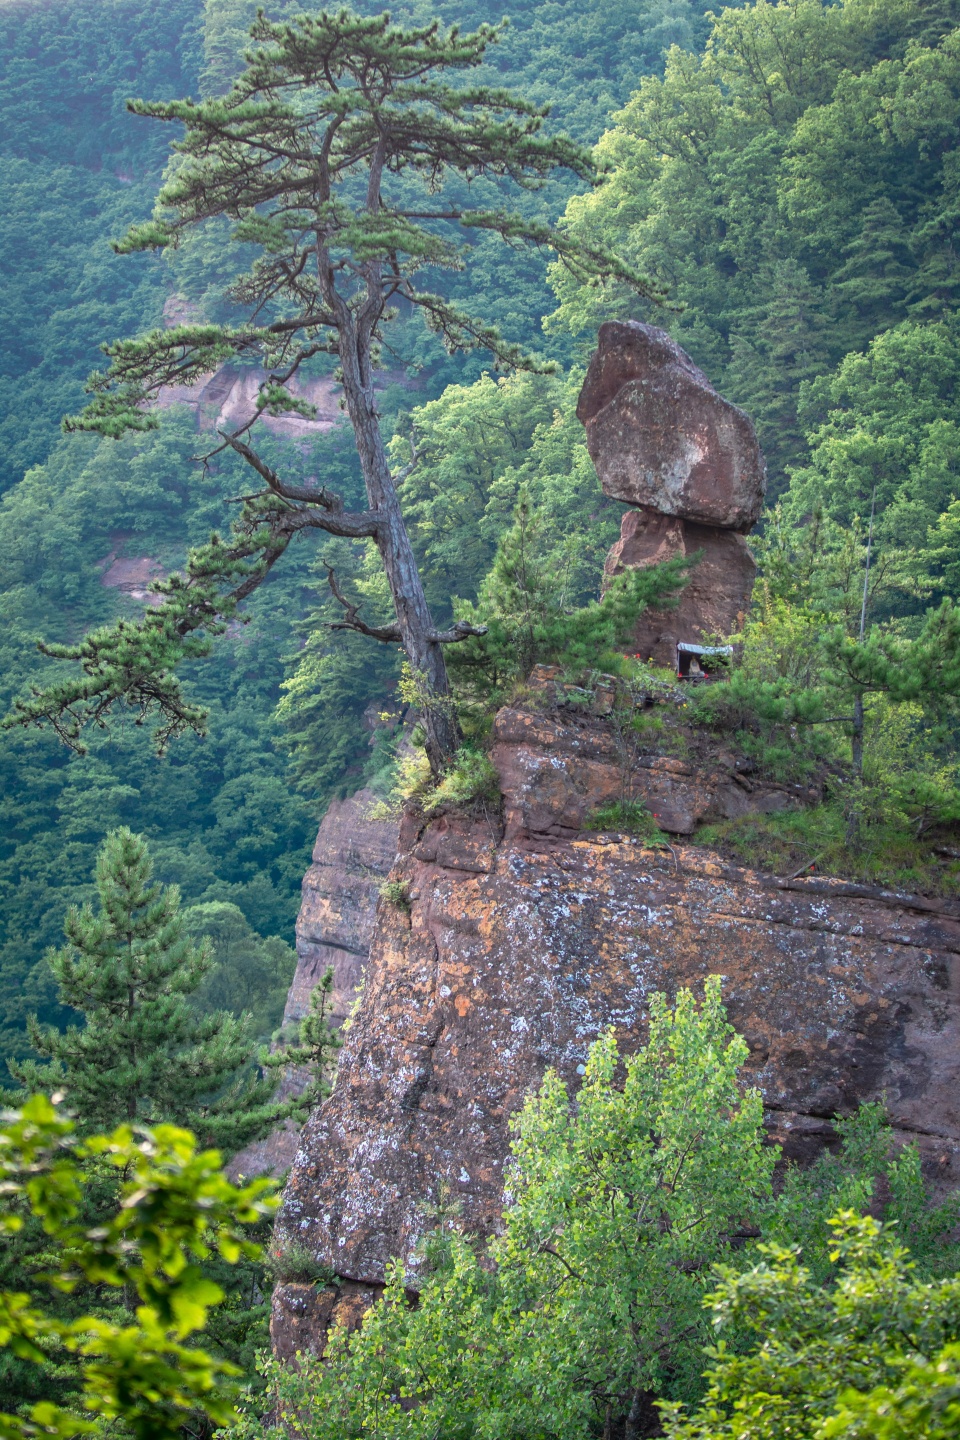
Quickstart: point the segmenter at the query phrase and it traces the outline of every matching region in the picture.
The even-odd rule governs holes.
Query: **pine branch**
[[[861,640],[849,637],[839,630],[826,639],[827,650],[847,683],[867,692],[886,693],[896,703],[920,702],[936,709],[960,697],[960,611],[948,600],[929,612],[916,639],[906,639],[878,630]]]
[[[445,631],[434,631],[430,637],[434,642],[443,644],[460,642],[471,637],[482,637],[488,633],[488,627],[484,625],[475,625],[465,620],[458,620],[451,628]]]
[[[75,645],[39,643],[40,652],[51,658],[79,662],[82,674],[45,687],[33,686],[29,697],[18,699],[1,727],[50,727],[62,742],[79,753],[86,753],[81,734],[89,726],[104,729],[115,708],[131,712],[138,727],[156,715],[160,723],[154,735],[158,753],[164,752],[170,740],[191,730],[199,736],[205,734],[206,711],[186,700],[174,671],[182,662],[208,655],[212,637],[223,633],[241,605],[262,584],[294,536],[309,527],[354,538],[375,533],[373,517],[340,516],[291,504],[283,498],[260,494],[245,502],[240,519],[232,526],[231,544],[214,534],[208,544],[190,552],[185,571],[150,587],[165,599],[138,621],[119,620],[114,626],[97,629]]]
[[[337,581],[333,567],[326,563],[328,585],[334,597],[346,612],[343,620],[331,623],[329,628],[335,630],[350,630],[385,643],[400,643],[402,636],[397,622],[383,627],[370,626],[359,617],[359,605],[352,603],[342,592]]]
[[[226,444],[242,457],[265,481],[273,493],[288,500],[317,504],[336,514],[343,512],[343,503],[340,497],[322,487],[318,490],[300,486],[290,486],[281,481],[276,472],[270,467],[248,446],[239,440],[237,434],[227,434],[220,432]]]
[[[506,211],[466,211],[460,217],[460,223],[466,228],[484,229],[499,234],[505,242],[512,245],[523,244],[554,252],[558,260],[573,273],[584,279],[615,280],[625,284],[639,296],[658,303],[665,303],[665,292],[652,284],[648,278],[627,263],[615,252],[601,246],[586,244],[565,231],[543,223],[529,220]]]
[[[415,290],[411,284],[404,284],[403,293],[406,299],[422,310],[428,327],[441,338],[450,353],[480,349],[484,349],[493,355],[496,365],[508,369],[520,369],[539,374],[554,374],[558,368],[555,362],[539,360],[521,346],[505,340],[495,327],[487,325],[440,295]]]

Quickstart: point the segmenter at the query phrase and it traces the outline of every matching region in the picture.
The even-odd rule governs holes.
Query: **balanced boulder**
[[[604,571],[608,581],[623,569],[648,567],[680,555],[696,560],[677,606],[643,612],[630,648],[641,658],[668,667],[677,663],[677,642],[709,643],[740,630],[748,609],[757,566],[744,538],[760,516],[766,485],[765,465],[750,418],[720,395],[689,357],[662,329],[638,322],[609,322],[600,327],[598,348],[591,361],[576,409],[605,495],[633,506],[623,517],[621,535],[608,557]]]
[[[592,358],[576,411],[586,430],[588,448],[606,496],[701,524],[748,532],[760,516],[766,485],[765,466],[752,423],[744,412],[721,397],[681,348],[660,328],[637,322],[607,322],[599,330],[599,347]]]

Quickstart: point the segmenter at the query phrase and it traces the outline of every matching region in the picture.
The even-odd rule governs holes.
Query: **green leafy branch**
[[[24,1361],[44,1362],[43,1342],[56,1341],[84,1358],[83,1406],[91,1416],[123,1422],[138,1440],[175,1440],[188,1413],[199,1410],[213,1426],[228,1423],[234,1413],[230,1381],[239,1371],[188,1342],[205,1327],[210,1310],[225,1298],[222,1290],[203,1275],[199,1264],[215,1252],[229,1264],[260,1251],[243,1233],[276,1208],[270,1180],[259,1179],[244,1187],[234,1186],[221,1172],[218,1151],[198,1151],[191,1133],[168,1125],[135,1131],[126,1126],[77,1144],[72,1123],[44,1096],[33,1096],[19,1111],[7,1112],[0,1127],[0,1228],[12,1233],[24,1224],[16,1209],[25,1205],[56,1243],[63,1258],[59,1271],[44,1278],[57,1289],[70,1290],[82,1281],[121,1290],[137,1299],[130,1325],[118,1325],[89,1314],[68,1323],[52,1318],[28,1294],[0,1292],[0,1342]],[[46,1401],[34,1405],[28,1417],[0,1413],[0,1438],[26,1440],[42,1434],[67,1437],[100,1432],[97,1422]],[[102,1158],[123,1175],[118,1209],[104,1223],[84,1232],[76,1222],[85,1178],[84,1160]]]

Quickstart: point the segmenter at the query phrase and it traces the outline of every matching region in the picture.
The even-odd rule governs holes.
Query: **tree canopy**
[[[796,412],[804,387],[887,328],[907,318],[933,319],[952,309],[957,35],[953,7],[906,1],[880,6],[860,0],[830,6],[814,0],[775,4],[764,1],[720,13],[703,54],[673,46],[663,76],[646,77],[598,146],[597,159],[611,168],[607,186],[570,200],[565,219],[573,235],[598,244],[618,239],[628,257],[684,308],[666,324],[724,391],[754,414],[771,467],[774,495],[783,489],[787,468],[803,460],[805,425]],[[636,314],[635,301],[615,285],[584,285],[557,267],[553,278],[561,304],[551,322],[580,332],[610,314]]]
[[[393,624],[371,627],[329,581],[345,612],[339,624],[386,643],[400,643],[422,684],[428,757],[437,774],[460,745],[441,648],[472,633],[466,620],[440,632],[430,613],[379,426],[373,367],[393,305],[412,305],[452,350],[483,346],[505,365],[535,363],[483,321],[415,280],[421,268],[458,269],[464,264],[460,244],[444,232],[491,231],[510,243],[549,247],[580,277],[614,278],[643,294],[653,293],[643,279],[606,247],[581,243],[512,209],[472,210],[443,195],[444,178],[503,180],[529,190],[559,166],[590,179],[594,169],[586,151],[567,139],[540,135],[545,110],[491,87],[451,88],[445,74],[475,67],[498,34],[488,26],[463,37],[455,27],[443,35],[437,22],[408,30],[346,11],[274,24],[258,16],[245,70],[225,99],[133,104],[136,113],[186,125],[186,137],[175,145],[181,159],[161,191],[155,220],[133,228],[118,248],[124,252],[175,246],[182,231],[225,215],[233,224],[232,236],[261,252],[231,290],[246,323],[181,325],[108,346],[111,368],[89,382],[96,398],[69,426],[115,437],[156,424],[144,407],[166,385],[191,383],[231,356],[258,356],[266,367],[253,419],[221,436],[266,487],[247,499],[227,545],[216,535],[189,559],[186,575],[163,583],[164,602],[137,627],[123,625],[49,654],[80,661],[84,676],[17,704],[17,723],[51,726],[70,744],[87,723],[102,724],[116,704],[160,720],[157,742],[203,725],[203,712],[184,698],[173,671],[181,659],[197,658],[267,575],[294,537],[311,528],[342,537],[373,539],[381,558],[396,613]],[[260,414],[308,413],[288,386],[304,365],[322,352],[335,355],[367,493],[368,510],[351,513],[328,487],[290,486],[245,439]]]

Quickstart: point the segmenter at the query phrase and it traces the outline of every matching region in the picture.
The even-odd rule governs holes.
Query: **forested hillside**
[[[956,1201],[931,1211],[917,1149],[892,1147],[881,1104],[841,1122],[836,1150],[774,1187],[760,1092],[741,1083],[767,1041],[727,1025],[717,978],[649,1001],[649,1041],[622,1065],[612,1032],[584,1051],[576,1100],[553,1071],[519,1121],[511,1186],[496,1238],[463,1237],[458,1199],[440,1186],[420,1306],[412,1309],[402,1261],[384,1269],[386,1301],[352,1339],[345,1330],[329,1361],[256,1373],[272,1283],[328,1284],[333,1273],[296,1239],[264,1256],[244,1235],[269,1235],[263,1188],[234,1188],[184,1130],[97,1134],[115,1125],[184,1126],[229,1157],[327,1095],[341,1039],[329,1028],[330,971],[290,1050],[258,1050],[274,1038],[292,971],[295,910],[311,842],[330,797],[369,784],[396,819],[402,804],[482,830],[482,882],[503,803],[490,738],[501,705],[562,707],[576,737],[590,726],[621,787],[561,828],[558,847],[584,832],[627,866],[675,839],[749,863],[768,897],[812,871],[925,895],[891,896],[933,932],[960,892],[960,0],[748,0],[714,14],[703,0],[402,0],[390,27],[374,0],[305,17],[297,0],[0,0],[0,1056],[20,1090],[0,1129],[0,1431],[81,1434],[48,1405],[88,1406],[113,1433],[173,1437],[237,1423],[224,1360],[250,1389],[240,1435],[772,1437],[956,1435]],[[675,599],[697,557],[630,568],[600,586],[625,507],[603,493],[575,411],[599,324],[624,317],[661,325],[756,423],[769,465],[768,508],[749,543],[759,565],[739,634],[709,637],[719,682],[683,688],[637,652],[637,621]],[[699,782],[689,758],[758,800],[672,827],[630,786],[640,751],[658,774]],[[858,998],[844,1024],[898,1046],[909,1025]],[[419,935],[416,885],[381,888],[380,921]],[[714,1351],[704,1393],[705,1285],[733,1341]],[[310,1073],[303,1101],[276,1099],[274,1078],[286,1064]],[[819,1136],[839,1097],[794,1114]],[[593,984],[577,921],[570,969]],[[762,466],[748,425],[758,512]]]
[[[769,538],[781,560],[766,582],[779,624],[811,632],[837,610],[840,580],[799,578],[805,518],[818,512],[817,544],[831,554],[875,503],[877,535],[885,547],[873,617],[907,636],[930,604],[955,593],[950,548],[955,520],[954,152],[958,85],[950,5],[799,2],[728,10],[713,24],[687,0],[647,8],[516,5],[482,72],[553,108],[548,126],[597,144],[607,182],[591,193],[562,171],[520,204],[623,251],[666,295],[659,306],[556,269],[550,290],[543,258],[478,238],[465,271],[443,282],[515,338],[560,362],[561,376],[490,378],[482,355],[450,356],[410,318],[397,328],[383,420],[401,465],[413,432],[420,459],[403,490],[430,601],[441,619],[475,601],[522,493],[535,508],[543,568],[561,605],[595,596],[601,558],[617,532],[620,506],[601,497],[573,410],[582,365],[600,319],[627,314],[662,322],[758,424],[782,514]],[[15,2],[3,7],[4,310],[2,572],[6,702],[50,667],[35,656],[34,639],[65,640],[140,604],[100,583],[110,557],[148,557],[165,570],[227,518],[236,467],[196,468],[194,418],[171,411],[156,435],[116,442],[58,435],[60,417],[77,409],[100,343],[157,323],[171,294],[214,320],[230,311],[224,288],[244,256],[212,235],[165,258],[113,255],[108,240],[148,212],[168,155],[165,130],[124,110],[128,95],[218,94],[231,82],[255,7],[243,0],[156,7]],[[224,637],[191,682],[214,711],[207,740],[183,740],[158,762],[137,730],[96,734],[89,755],[75,757],[48,737],[12,732],[0,739],[7,821],[0,872],[5,1042],[16,1049],[27,1011],[56,1014],[41,957],[69,900],[84,892],[95,846],[109,826],[128,821],[156,841],[160,865],[190,900],[237,905],[256,934],[290,937],[298,884],[319,810],[332,791],[392,763],[390,725],[369,731],[400,671],[396,653],[323,627],[338,608],[322,580],[330,556],[373,615],[387,613],[388,597],[374,557],[342,540],[295,548],[252,608],[253,625]],[[324,475],[359,497],[359,473],[347,430],[281,452],[291,475]],[[940,745],[924,741],[923,775],[953,774]],[[485,16],[438,8],[440,18],[471,26]]]
[[[221,501],[237,490],[224,463],[206,476],[190,461],[197,448],[193,417],[171,413],[156,437],[118,443],[60,436],[60,418],[78,409],[101,344],[160,322],[164,303],[173,292],[215,311],[225,278],[215,252],[178,254],[172,261],[113,255],[109,242],[149,212],[167,159],[169,138],[163,128],[127,113],[125,100],[220,92],[236,74],[256,5],[246,0],[144,4],[130,0],[11,0],[0,8],[0,154],[3,350],[0,372],[0,555],[4,706],[50,666],[36,655],[35,639],[68,640],[120,613],[139,614],[139,603],[100,583],[111,557],[150,557],[166,570],[230,515]],[[348,639],[331,653],[310,618],[329,604],[314,556],[302,547],[259,600],[252,626],[226,637],[195,683],[215,714],[206,742],[184,741],[160,762],[136,728],[95,737],[88,756],[74,756],[49,737],[16,733],[0,736],[5,826],[0,849],[0,1012],[5,1053],[19,1052],[27,1013],[63,1020],[42,955],[58,939],[67,904],[88,892],[94,851],[108,828],[126,822],[154,840],[160,871],[193,901],[239,907],[229,922],[290,943],[300,881],[323,800],[369,756],[363,711],[382,698],[397,668],[391,654],[371,656]],[[641,76],[660,69],[664,45],[703,41],[703,5],[669,0],[641,11],[628,4],[601,16],[576,5],[525,4],[509,7],[511,25],[495,54],[497,77],[554,106],[557,122],[592,142]],[[543,337],[539,318],[552,304],[543,262],[519,255],[505,259],[490,250],[468,278],[508,332],[565,356],[570,345]],[[439,395],[447,382],[478,377],[485,363],[478,357],[448,359],[434,340],[408,326],[404,344],[408,378],[391,392],[387,423],[402,402]],[[284,458],[301,474],[335,475],[355,492],[360,480],[347,436],[334,435],[313,455],[288,448]],[[431,592],[448,610],[450,592],[474,590],[492,555],[492,531],[454,576],[439,564]],[[612,529],[609,522],[592,548],[586,592],[596,586],[596,561]],[[556,187],[534,203],[559,214],[570,188]],[[550,417],[553,391],[547,386],[525,419]],[[442,18],[468,26],[493,17],[448,9]],[[282,681],[293,672],[282,719],[273,716]],[[283,742],[291,733],[302,753],[291,773]]]

